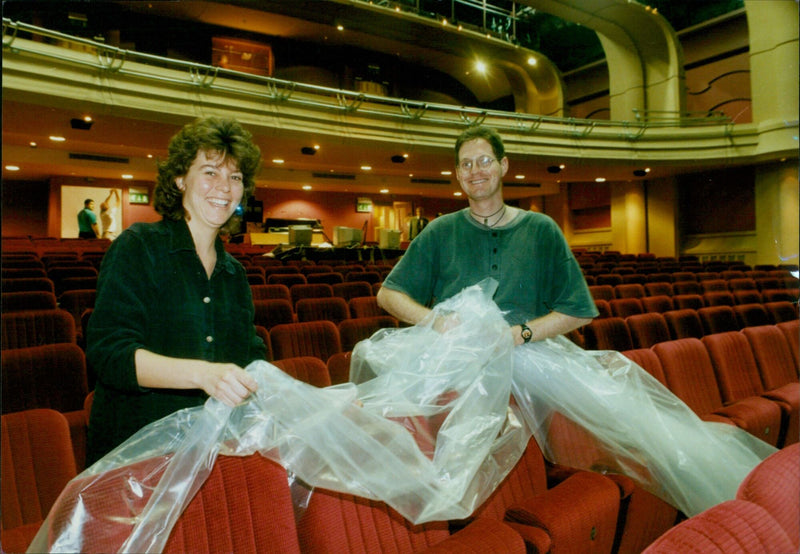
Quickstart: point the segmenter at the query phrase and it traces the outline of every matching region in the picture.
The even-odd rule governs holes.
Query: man
[[[385,280],[377,296],[379,305],[399,319],[412,324],[422,321],[430,312],[430,307],[489,277],[494,278],[499,284],[493,300],[504,313],[516,345],[564,334],[590,322],[598,313],[579,266],[557,224],[549,216],[505,205],[501,181],[509,166],[501,137],[492,128],[470,127],[458,137],[455,147],[457,178],[469,202],[469,207],[437,218],[409,246],[405,254]],[[438,322],[445,330],[450,322]]]
[[[93,199],[86,199],[84,202],[84,207],[78,214],[79,238],[88,239],[98,238],[100,234],[97,223],[97,216],[93,211],[94,207],[94,203]]]
[[[418,207],[415,211],[415,215],[409,219],[409,231],[408,236],[409,240],[413,240],[427,225],[429,223],[428,219],[424,217],[423,213],[423,209]]]

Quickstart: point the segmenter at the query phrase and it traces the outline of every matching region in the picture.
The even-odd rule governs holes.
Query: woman
[[[237,405],[256,389],[256,381],[241,368],[253,361],[265,358],[265,346],[255,333],[251,293],[243,267],[225,251],[219,233],[237,225],[236,210],[255,189],[254,179],[260,163],[260,152],[249,134],[236,121],[208,118],[186,125],[170,142],[168,159],[159,164],[154,206],[163,219],[157,223],[135,223],[115,240],[104,257],[99,277],[96,303],[87,331],[87,360],[98,377],[89,426],[87,464],[93,463],[147,424],[183,408],[201,405],[210,395],[230,406]]]

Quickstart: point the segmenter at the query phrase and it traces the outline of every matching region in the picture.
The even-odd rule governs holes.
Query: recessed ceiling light
[[[449,176],[452,175],[452,171],[446,170],[445,171],[441,171],[441,175],[445,176]]]
[[[85,130],[87,131],[91,129],[93,122],[90,118],[72,118],[70,121],[71,128],[79,130]]]
[[[337,30],[339,31],[343,31],[344,29],[343,25],[337,25]]]
[[[30,147],[32,148],[36,148],[38,145],[35,141],[31,141],[29,144]]]
[[[53,135],[49,136],[49,138],[51,141],[58,142],[62,142],[66,141],[66,138],[62,136],[58,136]]]
[[[15,165],[6,165],[5,168],[6,170],[11,171],[19,171],[20,167]]]
[[[475,65],[475,69],[480,73],[482,74],[486,73],[487,69],[487,65],[482,61],[478,60],[480,61],[476,61]]]
[[[372,170],[372,167],[368,165],[363,165],[362,164],[361,169],[365,171],[369,171]]]
[[[316,150],[319,150],[320,149],[320,145],[316,144],[312,147]]]
[[[385,194],[389,193],[389,189],[387,189],[383,188],[385,189],[380,189],[380,193]]]
[[[606,181],[606,178],[602,177],[597,177],[595,180],[595,182],[601,183]]]
[[[86,122],[89,123],[93,121],[93,118],[91,116],[87,115],[82,119]]]
[[[284,162],[284,160],[279,158],[276,158],[272,160],[273,163],[278,164],[283,164]]]
[[[122,179],[129,180],[133,179],[133,175],[129,174],[123,174],[121,177]]]
[[[532,66],[536,66],[537,65],[537,61],[535,57],[531,56],[527,58],[527,61],[528,65]]]
[[[458,197],[462,196],[462,192],[458,191],[453,193],[454,196]]]
[[[303,185],[302,188],[304,190],[311,190],[312,188],[312,186],[310,185]]]
[[[519,174],[520,175],[515,175],[515,178],[519,180],[521,180],[525,178],[525,175]]]
[[[147,154],[147,158],[151,159],[152,157],[153,159],[153,155],[151,154]]]

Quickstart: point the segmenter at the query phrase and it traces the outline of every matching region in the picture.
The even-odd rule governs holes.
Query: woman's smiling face
[[[224,156],[217,152],[200,150],[185,176],[177,179],[177,185],[183,192],[183,205],[186,212],[186,219],[193,225],[200,225],[217,230],[228,221],[241,201],[244,192],[243,177],[235,160]]]

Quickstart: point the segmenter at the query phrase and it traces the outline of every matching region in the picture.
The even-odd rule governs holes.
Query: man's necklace
[[[487,216],[484,216],[476,213],[470,209],[470,213],[474,217],[483,219],[483,225],[489,228],[496,226],[504,217],[507,205],[503,204],[497,211]],[[493,224],[489,225],[488,221],[502,211],[502,213],[500,216]]]

